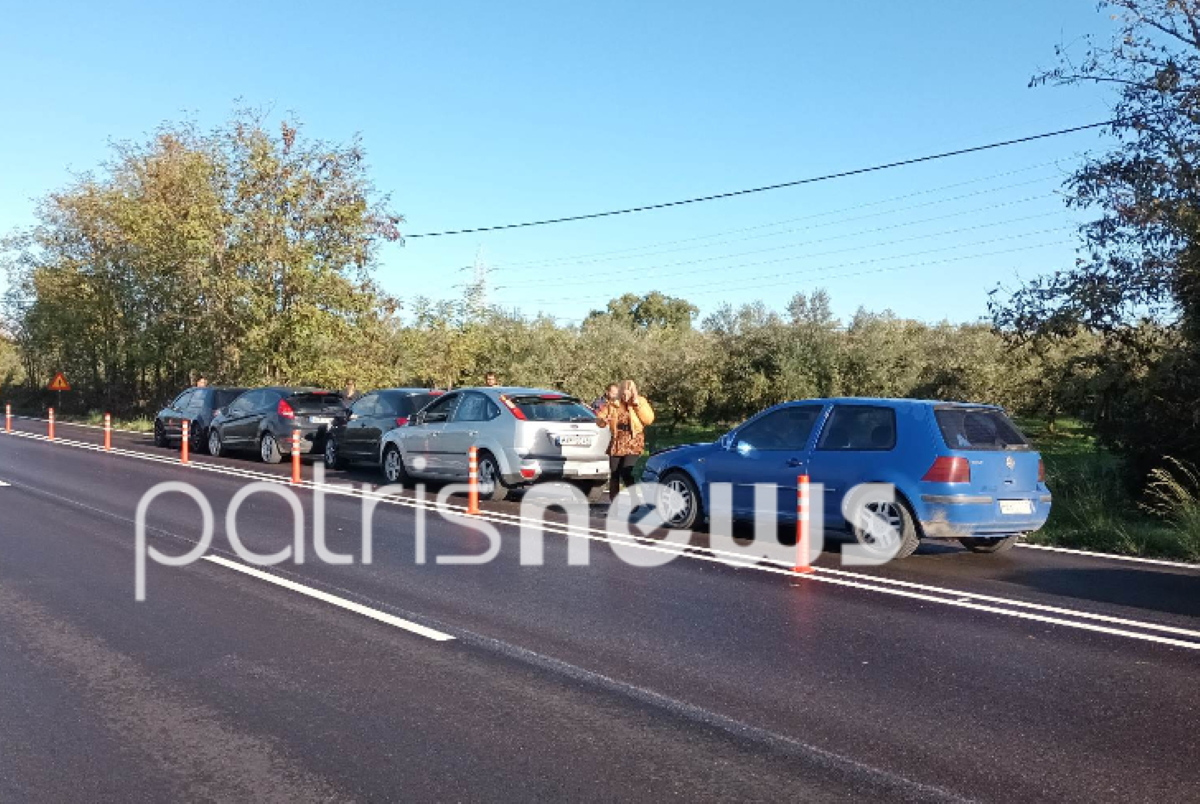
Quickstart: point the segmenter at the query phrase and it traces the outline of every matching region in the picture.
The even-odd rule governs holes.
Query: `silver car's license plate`
[[[592,444],[592,437],[587,435],[562,435],[554,437],[556,442],[559,446],[583,446],[590,447]]]
[[[310,423],[315,424],[323,424],[327,425],[332,423],[333,420],[332,417],[320,416],[313,416],[309,418]]]

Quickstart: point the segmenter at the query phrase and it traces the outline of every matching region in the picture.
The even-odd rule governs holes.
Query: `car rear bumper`
[[[608,479],[610,474],[608,457],[600,459],[580,460],[574,459],[568,460],[545,458],[518,458],[512,462],[511,470],[504,479],[510,486],[551,480],[592,481],[602,482]]]
[[[317,427],[301,427],[298,453],[306,455],[317,453],[323,453],[328,433],[327,427],[322,425]],[[276,436],[279,447],[281,453],[291,455],[292,449],[294,432],[289,430],[286,434]]]
[[[1052,504],[1052,496],[1046,492],[999,497],[983,494],[953,494],[943,495],[929,494],[921,496],[918,516],[924,537],[938,539],[955,539],[969,537],[987,537],[1031,533],[1041,528],[1047,520]],[[1028,502],[1029,512],[1007,513],[1002,509],[1008,501]]]

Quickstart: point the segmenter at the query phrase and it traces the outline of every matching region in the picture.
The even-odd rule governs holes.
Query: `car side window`
[[[388,418],[397,417],[401,415],[395,398],[382,393],[376,396],[376,411],[374,415]]]
[[[201,389],[195,391],[189,401],[186,411],[194,415],[203,412],[211,392],[206,389]]]
[[[893,408],[861,405],[838,405],[833,411],[825,427],[818,445],[818,450],[831,451],[888,451],[896,446],[896,416]]]
[[[370,394],[355,401],[350,410],[359,417],[370,417],[378,415],[379,411],[379,397],[375,394]]]
[[[737,432],[736,440],[739,451],[754,450],[771,450],[800,451],[805,449],[814,426],[822,410],[821,405],[801,405],[783,408],[764,415],[747,425]]]
[[[278,404],[279,400],[283,398],[283,394],[272,390],[262,390],[257,392],[257,396],[253,401],[253,409],[257,411],[269,412],[274,410]]]
[[[475,422],[486,421],[490,419],[489,402],[488,398],[478,393],[468,393],[463,395],[462,400],[458,406],[454,418],[455,422]]]
[[[228,408],[228,413],[232,415],[244,413],[251,409],[251,399],[254,395],[254,392],[250,392],[241,395],[230,404]]]
[[[424,410],[423,415],[424,423],[430,424],[447,422],[451,417],[460,400],[460,394],[454,394],[445,396],[441,398]]]

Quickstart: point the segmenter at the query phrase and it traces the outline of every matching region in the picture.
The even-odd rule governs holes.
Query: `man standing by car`
[[[485,385],[488,387],[498,387],[499,383],[495,372],[490,371],[485,374]]]
[[[348,407],[359,398],[356,388],[356,384],[354,380],[348,380],[343,393],[344,404]]]

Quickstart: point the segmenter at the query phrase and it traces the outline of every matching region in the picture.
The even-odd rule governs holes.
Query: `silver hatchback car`
[[[594,412],[577,399],[558,391],[518,387],[463,388],[443,395],[420,411],[407,425],[387,432],[382,441],[382,468],[388,482],[403,483],[413,478],[464,481],[468,478],[468,448],[477,446],[480,498],[501,501],[514,489],[549,480],[564,480],[578,484],[587,494],[605,484],[609,476],[608,449],[610,430],[598,425]]]

